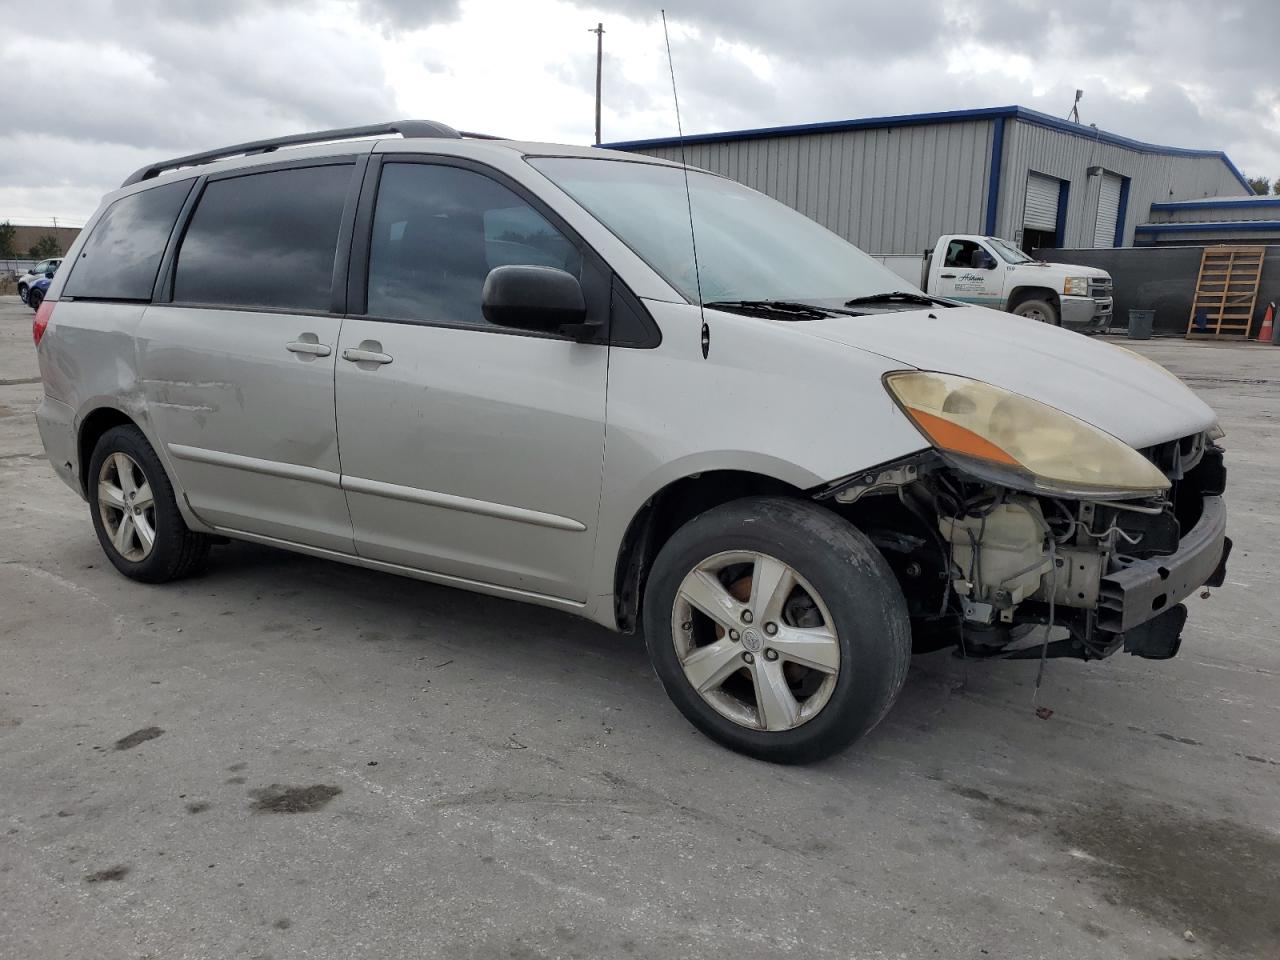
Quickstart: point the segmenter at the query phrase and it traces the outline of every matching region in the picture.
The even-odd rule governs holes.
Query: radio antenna
[[[701,322],[700,335],[701,352],[704,359],[708,358],[710,336],[703,303],[691,198],[682,126],[680,115],[677,87],[665,13],[665,9],[661,9],[661,14],[673,93],[677,123],[678,137],[689,221],[696,289]]]

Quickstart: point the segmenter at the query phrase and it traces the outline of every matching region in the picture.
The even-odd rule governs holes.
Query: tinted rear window
[[[174,285],[174,300],[179,302],[322,312],[330,310],[332,279],[340,220],[353,166],[348,164],[286,169],[209,182],[198,203],[179,250]]]
[[[97,223],[73,266],[63,290],[65,296],[106,299],[150,300],[164,250],[176,219],[194,181],[186,180],[152,188],[119,199],[110,206]]]

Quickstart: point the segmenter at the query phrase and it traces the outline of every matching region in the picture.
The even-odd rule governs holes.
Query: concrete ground
[[[0,690],[0,956],[18,958],[700,958],[1201,958],[1280,957],[1280,601],[1273,579],[1280,564],[1280,349],[1154,341],[1137,347],[1182,375],[1220,412],[1229,436],[1231,532],[1237,544],[1227,583],[1206,600],[1195,598],[1181,656],[1165,664],[1119,656],[1098,664],[1052,660],[1038,703],[1054,711],[1048,720],[1033,713],[1034,663],[961,663],[945,653],[916,658],[903,697],[880,729],[840,757],[812,767],[780,768],[734,756],[700,736],[668,704],[638,643],[561,614],[245,545],[219,548],[205,577],[155,588],[126,581],[102,558],[84,505],[51,474],[31,418],[39,393],[28,311],[9,297],[0,314]]]

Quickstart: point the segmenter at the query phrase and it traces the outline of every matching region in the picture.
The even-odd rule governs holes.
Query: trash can
[[[1155,311],[1148,309],[1129,309],[1128,314],[1128,335],[1129,339],[1142,340],[1151,339],[1153,330]]]

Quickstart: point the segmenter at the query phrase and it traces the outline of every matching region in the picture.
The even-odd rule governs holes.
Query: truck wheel
[[[121,425],[108,430],[99,440],[91,457],[88,477],[93,523],[102,548],[113,565],[126,577],[148,583],[161,583],[189,576],[203,567],[210,548],[209,537],[188,529],[179,511],[173,489],[153,448],[135,425]]]
[[[670,698],[691,723],[728,748],[765,760],[788,763],[811,761],[833,754],[873,728],[887,712],[904,685],[912,641],[905,601],[888,564],[868,539],[847,521],[812,503],[780,497],[753,497],[718,506],[684,524],[659,551],[646,586],[643,604],[644,631],[651,661]]]
[[[1022,317],[1056,326],[1060,324],[1058,312],[1052,303],[1038,299],[1029,299],[1018,304],[1011,312]]]

